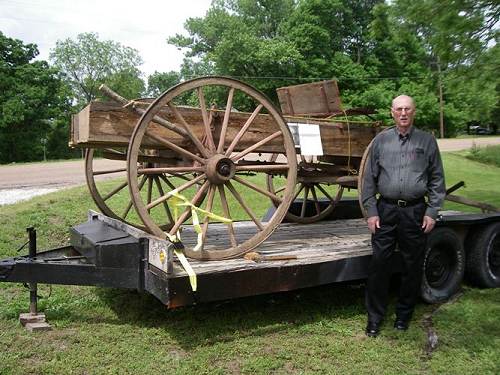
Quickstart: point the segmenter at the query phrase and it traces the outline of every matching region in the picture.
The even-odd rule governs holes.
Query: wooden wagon
[[[345,187],[357,187],[357,172],[367,146],[380,129],[380,124],[373,121],[355,121],[348,118],[349,112],[343,111],[336,81],[327,81],[277,89],[282,111],[277,109],[267,97],[249,85],[233,79],[221,77],[203,77],[184,82],[171,88],[156,99],[128,100],[106,88],[101,88],[113,102],[92,102],[72,119],[70,146],[86,148],[86,175],[91,194],[97,205],[105,214],[142,228],[159,237],[176,234],[191,217],[191,205],[236,221],[225,223],[206,217],[202,218],[200,235],[190,225],[185,226],[181,236],[187,256],[198,259],[225,259],[246,253],[264,241],[284,219],[304,223],[318,221],[330,214],[342,195]],[[101,171],[94,166],[96,154],[122,164],[114,168]],[[117,179],[98,187],[94,179],[100,175],[112,175],[126,171],[126,181]],[[263,220],[257,215],[272,201],[275,211]],[[225,226],[227,235],[219,236],[221,226]],[[188,202],[179,201],[177,194],[184,195]],[[200,236],[202,241],[201,248],[194,250]]]

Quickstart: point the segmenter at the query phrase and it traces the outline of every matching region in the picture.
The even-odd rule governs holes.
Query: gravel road
[[[43,194],[63,188],[68,187],[85,184],[84,160],[61,161],[60,162],[0,165],[0,205],[13,203],[20,200],[27,199],[33,196]],[[474,144],[480,146],[500,144],[500,137],[481,137],[477,138],[457,139],[448,139],[438,140],[439,147],[441,151],[456,151],[470,148]],[[120,168],[124,167],[124,161],[102,160],[95,160],[95,170],[102,170]],[[114,178],[119,174],[112,174],[105,176],[98,176],[98,179]]]

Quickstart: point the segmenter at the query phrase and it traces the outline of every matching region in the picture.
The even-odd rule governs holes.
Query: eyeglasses
[[[413,112],[414,110],[414,108],[408,107],[398,107],[396,108],[391,108],[393,111],[399,114],[404,112],[404,111],[409,114]]]

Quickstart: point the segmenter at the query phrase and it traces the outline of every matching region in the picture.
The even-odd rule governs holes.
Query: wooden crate
[[[283,115],[294,116],[304,116],[325,117],[342,112],[342,105],[339,91],[336,80],[323,81],[311,83],[278,88],[277,93]]]

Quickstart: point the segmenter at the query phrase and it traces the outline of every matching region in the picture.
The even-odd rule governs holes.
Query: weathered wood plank
[[[294,256],[298,259],[274,261],[255,262],[241,258],[217,261],[208,261],[190,260],[191,265],[197,274],[228,272],[234,272],[238,270],[272,267],[279,265],[300,265],[325,262],[371,254],[370,234],[363,219],[353,220],[331,221],[304,225],[292,223],[282,224],[267,240],[254,250],[264,255],[281,255]],[[210,228],[210,235],[217,239],[221,243],[227,243],[227,231],[222,225],[212,224]],[[249,222],[235,222],[235,227],[238,234],[237,240],[241,240],[242,232],[246,230],[250,233],[254,224]],[[175,277],[185,276],[184,270],[176,261],[174,265]],[[189,234],[190,228],[186,227],[184,234]]]
[[[279,88],[276,90],[283,115],[313,115],[325,117],[329,115],[343,110],[339,91],[336,80],[325,81],[303,84]]]
[[[70,147],[89,147],[100,148],[118,146],[127,146],[134,128],[140,118],[138,114],[116,103],[102,102],[92,102],[72,118]],[[375,123],[354,123],[350,124],[313,119],[307,119],[300,120],[289,118],[289,122],[305,122],[319,125],[324,153],[328,155],[337,155],[343,157],[361,157],[366,147],[380,129]],[[259,114],[243,137],[234,151],[240,152],[279,130],[277,125],[268,114]],[[189,139],[159,125],[155,123],[149,129],[155,135],[169,140],[177,145],[192,151],[197,150]],[[178,107],[183,117],[192,127],[195,136],[202,140],[204,128],[201,110],[197,108],[185,107]],[[250,113],[232,111],[230,115],[226,135],[226,148],[250,116]],[[254,152],[270,152],[283,153],[284,149],[282,137],[278,137],[259,148]],[[215,144],[219,142],[219,135],[225,111],[214,110],[211,117],[213,122]],[[160,116],[172,123],[178,125],[178,120],[168,107],[160,112]],[[145,139],[145,145],[159,150],[165,147],[151,139]]]

